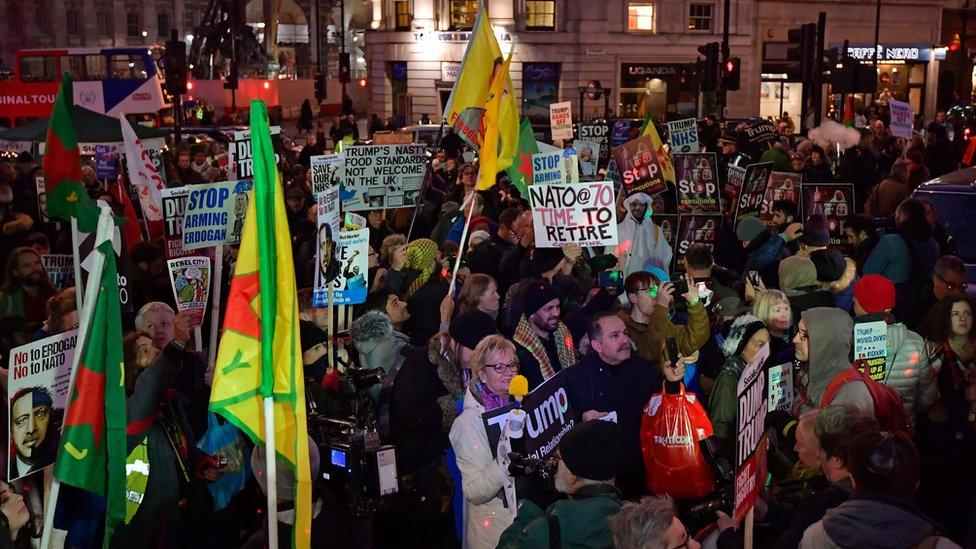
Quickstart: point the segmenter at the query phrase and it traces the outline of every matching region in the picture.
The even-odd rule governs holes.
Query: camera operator
[[[852,440],[864,433],[879,431],[879,426],[874,417],[851,405],[836,405],[806,414],[801,418],[797,431],[796,449],[801,462],[808,467],[819,467],[830,485],[806,497],[793,509],[788,509],[774,502],[764,505],[757,504],[757,519],[770,527],[757,530],[760,543],[765,538],[776,538],[769,547],[786,549],[797,547],[808,527],[823,518],[827,511],[836,507],[847,501],[853,488],[849,468],[848,450]],[[725,549],[742,547],[742,530],[733,530],[730,516],[720,511],[718,523],[721,533],[718,542],[718,548]]]
[[[503,532],[498,547],[508,549],[566,546],[609,547],[611,543],[609,518],[618,512],[621,505],[619,491],[614,485],[621,450],[620,429],[614,422],[591,420],[576,424],[559,442],[557,453],[558,466],[555,476],[556,490],[570,497],[552,504],[544,511],[530,499],[520,504],[514,523]]]
[[[483,416],[486,412],[506,406],[510,401],[509,384],[518,371],[518,363],[514,344],[500,335],[491,335],[478,342],[471,360],[472,378],[464,397],[464,410],[452,425],[449,438],[456,453],[458,467],[461,473],[466,519],[463,533],[462,548],[487,549],[496,547],[501,534],[513,521],[516,511],[516,497],[515,482],[509,473],[511,445],[509,438],[510,422],[506,422],[495,448],[491,447]]]

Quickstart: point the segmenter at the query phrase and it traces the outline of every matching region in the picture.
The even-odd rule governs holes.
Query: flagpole
[[[73,264],[75,279],[75,284],[77,296],[77,307],[81,309],[84,303],[84,299],[87,294],[84,290],[83,280],[81,274],[80,250],[79,250],[77,218],[73,216],[70,219],[70,225],[72,244],[72,250]]]
[[[208,355],[208,368],[214,368],[216,356],[219,324],[221,291],[222,287],[222,280],[223,258],[224,245],[220,244],[215,247],[215,257],[212,271],[213,275],[211,286],[212,291],[211,316],[211,320]]]
[[[104,235],[111,233],[113,221],[110,207],[102,206],[96,233],[94,262],[83,295],[93,296],[97,295],[102,276],[105,260],[105,255],[97,250],[98,246],[104,239]],[[88,335],[95,305],[96,299],[90,299],[80,304],[81,314],[75,352],[72,358],[67,395],[72,395],[74,391],[78,366],[84,350],[84,344]],[[48,500],[44,510],[44,521],[40,548],[48,549],[50,545],[54,516],[60,489],[60,480],[55,476],[50,489]],[[77,233],[77,225],[76,218],[72,217],[73,235]],[[59,447],[59,454],[64,450]],[[77,245],[74,252],[77,254]],[[81,279],[79,275],[78,284]],[[76,260],[76,269],[78,264]]]
[[[462,232],[461,238],[459,244],[459,249],[457,257],[455,259],[455,263],[452,274],[448,295],[453,295],[458,271],[459,270],[462,258],[467,247],[467,237],[469,228],[473,213],[475,198],[477,191],[473,191],[470,197],[467,201],[468,210]]]
[[[406,237],[406,241],[410,242],[416,219],[430,183],[433,159],[436,157],[436,152],[441,146],[444,128],[446,121],[443,117],[435,140],[436,144],[434,148],[434,154],[428,159],[420,192],[415,202],[414,210]]]
[[[278,549],[277,500],[276,456],[275,447],[274,410],[273,397],[269,396],[264,398],[266,481],[267,491],[268,548],[273,549]]]

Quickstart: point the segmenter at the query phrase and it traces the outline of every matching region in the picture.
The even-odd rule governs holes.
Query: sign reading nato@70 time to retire
[[[563,246],[569,243],[575,243],[581,246],[595,246],[616,245],[618,241],[614,191],[612,182],[606,181],[566,184],[530,185],[529,190],[534,228],[536,246],[550,248]]]
[[[425,145],[392,145],[347,147],[343,152],[344,160],[345,191],[342,197],[343,208],[347,211],[357,211],[375,209],[414,206],[421,190],[427,162]]]

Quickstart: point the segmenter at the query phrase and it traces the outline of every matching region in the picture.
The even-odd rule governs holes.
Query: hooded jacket
[[[887,325],[886,356],[885,376],[882,381],[885,385],[893,388],[899,392],[907,414],[911,417],[923,413],[937,398],[935,385],[932,381],[932,370],[923,338],[900,322]],[[857,321],[883,320],[884,314],[859,316]]]
[[[625,200],[624,204],[627,210],[626,218],[618,224],[619,243],[614,250],[614,254],[618,259],[619,265],[625,276],[642,270],[648,266],[655,266],[669,273],[673,252],[671,247],[668,243],[662,230],[646,216],[645,220],[637,220],[630,211],[630,206],[635,202],[640,202],[646,204],[650,207],[651,197],[644,193],[636,193]]]
[[[803,404],[803,411],[808,411],[816,407],[820,407],[822,398],[830,382],[838,374],[852,367],[849,359],[853,340],[853,320],[843,311],[834,307],[817,307],[804,311],[800,316],[807,326],[808,335],[808,383],[806,391],[808,401]],[[837,392],[831,404],[850,404],[870,414],[874,415],[874,402],[865,384],[860,379],[846,384]]]
[[[936,534],[934,526],[913,503],[861,493],[854,495],[846,502],[834,509],[828,510],[824,518],[807,529],[799,546],[801,549],[846,548],[907,549]],[[940,549],[959,548],[956,544],[944,537],[936,537],[933,547]]]
[[[844,272],[838,280],[823,284],[825,290],[829,292],[833,295],[833,301],[835,306],[844,310],[849,314],[853,313],[854,287],[857,278],[857,269],[855,261],[849,257],[845,257],[845,268]]]

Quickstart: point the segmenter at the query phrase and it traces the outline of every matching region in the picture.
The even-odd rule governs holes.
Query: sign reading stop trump
[[[614,191],[612,181],[595,181],[583,183],[530,185],[529,194],[534,224],[535,242],[536,247],[561,247],[569,243],[575,243],[581,246],[597,246],[616,245],[618,241]]]

